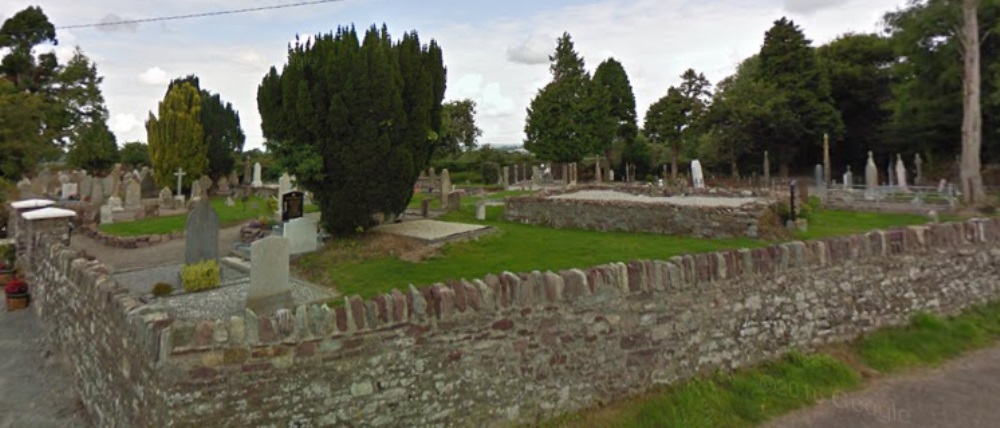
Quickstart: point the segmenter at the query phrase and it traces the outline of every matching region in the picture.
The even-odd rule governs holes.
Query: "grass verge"
[[[791,411],[811,405],[823,399],[864,386],[863,373],[889,373],[934,366],[973,350],[995,345],[1000,337],[1000,302],[968,309],[957,316],[948,318],[927,314],[916,314],[908,326],[884,329],[859,339],[841,348],[835,353],[819,353],[808,355],[791,353],[780,359],[730,373],[720,372],[695,378],[602,408],[583,411],[543,423],[542,427],[555,428],[595,427],[618,428],[651,427],[741,427],[754,426]]]
[[[187,218],[186,214],[171,216],[148,218],[131,222],[117,223],[101,225],[100,230],[105,233],[118,236],[133,236],[170,233],[184,230]],[[253,219],[270,214],[264,199],[257,197],[251,197],[245,204],[241,201],[237,201],[233,207],[226,206],[226,198],[213,198],[210,202],[219,215],[221,227],[229,227]],[[304,210],[308,213],[318,211],[316,206],[306,206]]]

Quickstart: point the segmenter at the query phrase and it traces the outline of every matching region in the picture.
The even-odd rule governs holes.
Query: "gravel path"
[[[56,350],[45,347],[41,340],[42,330],[40,322],[30,309],[11,313],[0,306],[0,428],[65,428],[88,427],[89,423],[82,405],[72,386],[69,365]]]
[[[193,320],[212,320],[244,313],[246,299],[250,286],[248,278],[233,285],[224,286],[214,290],[190,294],[183,294],[161,299],[157,299],[154,303],[165,307],[173,315],[178,318]],[[340,295],[334,291],[293,279],[292,284],[292,298],[296,305],[318,303],[324,303],[336,298]]]
[[[174,264],[116,273],[114,279],[137,295],[143,295],[151,292],[153,285],[161,282],[170,284],[176,288],[180,287],[180,274],[183,264]],[[224,264],[220,264],[220,273],[222,285],[245,281],[249,278],[246,273],[233,269]]]
[[[649,204],[663,204],[683,206],[726,207],[736,208],[749,203],[765,202],[760,198],[744,197],[746,198],[720,197],[682,196],[656,197],[641,195],[634,195],[626,193],[606,190],[586,190],[577,192],[551,196],[550,199],[590,201],[619,201]]]
[[[147,248],[123,249],[106,246],[85,236],[77,234],[72,236],[71,243],[72,248],[85,251],[116,271],[126,271],[141,268],[166,265],[182,262],[184,258],[185,244],[185,239],[176,239]],[[219,254],[228,254],[233,244],[239,240],[241,225],[219,230]]]

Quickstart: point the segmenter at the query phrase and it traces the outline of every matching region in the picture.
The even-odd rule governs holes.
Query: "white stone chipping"
[[[577,192],[557,195],[548,198],[552,199],[586,201],[617,201],[648,204],[659,204],[683,206],[722,207],[737,208],[744,205],[754,203],[766,203],[766,199],[750,197],[718,197],[684,196],[656,197],[652,196],[638,195],[606,190],[586,190]]]

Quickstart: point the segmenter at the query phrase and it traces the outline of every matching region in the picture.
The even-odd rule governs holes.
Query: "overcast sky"
[[[102,87],[111,115],[110,126],[121,144],[127,141],[146,141],[144,121],[163,96],[169,79],[189,74],[198,74],[203,88],[219,93],[239,110],[249,149],[263,145],[256,103],[256,87],[270,66],[285,63],[287,45],[295,36],[329,32],[339,25],[354,24],[361,28],[385,22],[395,38],[410,30],[417,30],[423,40],[436,39],[442,47],[448,72],[446,99],[472,98],[479,104],[477,122],[484,131],[480,144],[521,145],[526,108],[533,96],[549,79],[547,56],[554,51],[556,38],[568,30],[590,71],[609,56],[622,62],[634,86],[640,122],[648,105],[661,97],[687,67],[697,69],[715,83],[730,74],[741,60],[759,50],[765,32],[775,20],[787,15],[802,27],[814,44],[824,43],[845,32],[878,32],[880,16],[903,5],[906,0],[492,0],[488,1],[426,0],[346,0],[338,2],[295,8],[127,26],[57,30],[59,56],[65,61],[77,44],[97,63],[99,72],[105,79]],[[0,4],[0,21],[29,6],[39,4],[56,27],[113,20],[146,18],[298,2],[294,0],[144,0],[58,0],[39,3],[7,0]]]

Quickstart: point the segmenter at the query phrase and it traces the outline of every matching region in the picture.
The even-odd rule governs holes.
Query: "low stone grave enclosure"
[[[765,196],[680,195],[676,196],[644,195],[609,189],[586,189],[578,191],[558,192],[545,192],[531,196],[510,198],[506,200],[505,218],[509,221],[559,228],[575,228],[604,231],[639,232],[709,238],[762,237],[767,231],[780,229],[777,218],[772,211],[775,200]]]
[[[374,228],[374,232],[402,236],[415,239],[428,244],[434,244],[472,239],[491,233],[496,229],[491,227],[479,225],[447,222],[425,219],[385,225]]]

